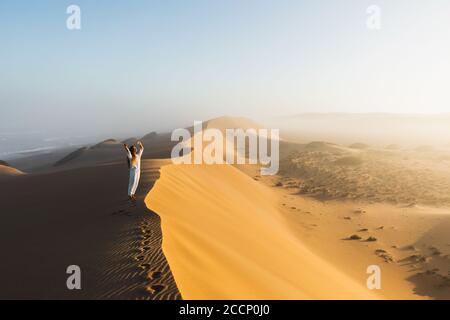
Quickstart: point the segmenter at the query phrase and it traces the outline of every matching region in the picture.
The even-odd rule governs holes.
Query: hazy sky
[[[332,1],[238,0],[99,0],[45,1],[1,0],[0,8],[0,130],[67,130],[73,132],[113,132],[135,125],[139,128],[161,130],[196,119],[204,119],[225,114],[258,117],[306,112],[450,112],[450,0],[398,0],[394,1],[336,0]],[[66,9],[71,3],[81,6],[81,31],[71,31],[66,28]],[[366,25],[368,5],[377,4],[381,10],[381,31],[369,30]]]

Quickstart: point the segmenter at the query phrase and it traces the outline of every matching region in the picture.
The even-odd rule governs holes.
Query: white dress
[[[132,156],[130,151],[127,147],[126,149],[127,153],[127,156],[130,161],[130,173],[129,177],[128,194],[130,196],[134,196],[136,192],[139,183],[140,175],[140,169],[141,157],[143,152],[143,148],[139,148],[141,149],[136,153],[136,163],[133,165],[131,162]]]

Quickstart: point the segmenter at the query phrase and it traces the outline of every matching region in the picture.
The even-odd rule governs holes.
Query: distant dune
[[[333,143],[324,142],[320,141],[314,141],[304,145],[304,150],[310,151],[323,152],[328,152],[339,153],[344,152],[346,148]]]
[[[21,171],[9,166],[3,165],[0,164],[0,179],[4,179],[16,176],[22,175],[25,174]]]
[[[1,160],[0,161],[0,165],[9,167],[10,165],[8,162]]]
[[[56,167],[64,165],[78,158],[84,154],[87,150],[87,147],[83,147],[69,154],[60,160],[55,163],[54,166]]]
[[[307,113],[267,119],[268,124],[283,131],[284,137],[288,136],[292,141],[303,142],[314,140],[323,140],[346,145],[354,143],[356,138],[360,141],[373,146],[382,146],[392,144],[408,145],[421,144],[443,145],[447,144],[450,133],[450,114],[429,115],[421,114],[364,113]]]
[[[157,138],[158,137],[158,133],[153,131],[154,132],[151,132],[142,137],[142,140],[146,140],[146,141]]]
[[[348,148],[337,145],[314,142],[292,151],[288,156],[282,158],[280,164],[280,174],[287,179],[295,179],[300,193],[313,196],[322,199],[351,199],[375,202],[386,202],[398,204],[420,203],[426,205],[437,206],[450,204],[450,170],[446,162],[450,157],[448,150],[436,150],[429,146],[423,146],[410,150],[396,150],[393,145],[389,150],[372,148],[368,149],[360,148]]]
[[[122,141],[123,144],[131,145],[136,144],[136,143],[138,140],[138,139],[133,137]]]
[[[349,147],[353,149],[366,149],[370,147],[366,144],[362,143],[354,143],[349,146]]]
[[[389,144],[391,145],[387,145],[385,148],[388,150],[397,150],[401,149],[401,146],[396,144]]]
[[[429,145],[422,145],[415,148],[415,150],[419,152],[430,152],[434,151],[434,147]]]
[[[121,143],[127,143],[128,145],[135,144],[139,139],[131,138],[121,142],[115,139],[108,139],[89,147],[82,147],[66,155],[54,163],[54,167],[74,168],[81,167],[90,166],[107,162],[113,162],[122,161],[126,164],[126,156]],[[171,151],[176,142],[170,141],[170,134],[159,134],[153,132],[140,139],[144,144],[145,150],[143,157],[145,159],[160,159],[170,157]]]
[[[91,147],[91,149],[95,149],[109,147],[114,146],[114,147],[121,144],[120,142],[115,139],[107,139]]]
[[[334,163],[338,165],[351,166],[358,165],[363,163],[363,159],[359,158],[361,157],[351,156],[346,156],[336,160]]]
[[[213,128],[221,130],[221,131],[225,131],[225,129],[232,129],[237,128],[244,129],[255,129],[257,130],[263,128],[261,125],[252,120],[248,118],[242,117],[236,117],[225,116],[217,118],[206,121],[206,128]]]

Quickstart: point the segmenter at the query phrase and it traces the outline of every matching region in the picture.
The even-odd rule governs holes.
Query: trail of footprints
[[[166,279],[171,276],[169,269],[165,270],[159,270],[163,267],[166,266],[165,259],[161,249],[161,237],[155,234],[155,227],[150,219],[141,220],[139,227],[139,234],[140,232],[138,251],[134,257],[134,258],[138,263],[138,268],[140,268],[143,273],[144,280],[143,287],[147,294],[149,294],[151,299],[157,299],[163,296],[171,296],[176,299],[180,298],[178,292],[172,293],[169,287],[164,284]]]
[[[161,249],[162,239],[159,216],[148,211],[143,214],[127,206],[111,214],[128,217],[124,220],[123,229],[118,235],[116,241],[100,262],[104,264],[98,279],[98,290],[100,294],[95,298],[102,299],[171,300],[180,300],[181,296],[174,280],[169,266]]]

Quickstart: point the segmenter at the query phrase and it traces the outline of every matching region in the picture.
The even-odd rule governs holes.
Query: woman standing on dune
[[[140,169],[141,157],[143,153],[144,149],[143,145],[139,140],[137,144],[139,147],[139,152],[133,144],[130,148],[124,143],[124,147],[127,153],[128,162],[129,166],[130,174],[129,178],[128,195],[130,200],[136,200],[135,193],[139,183],[140,175]]]

